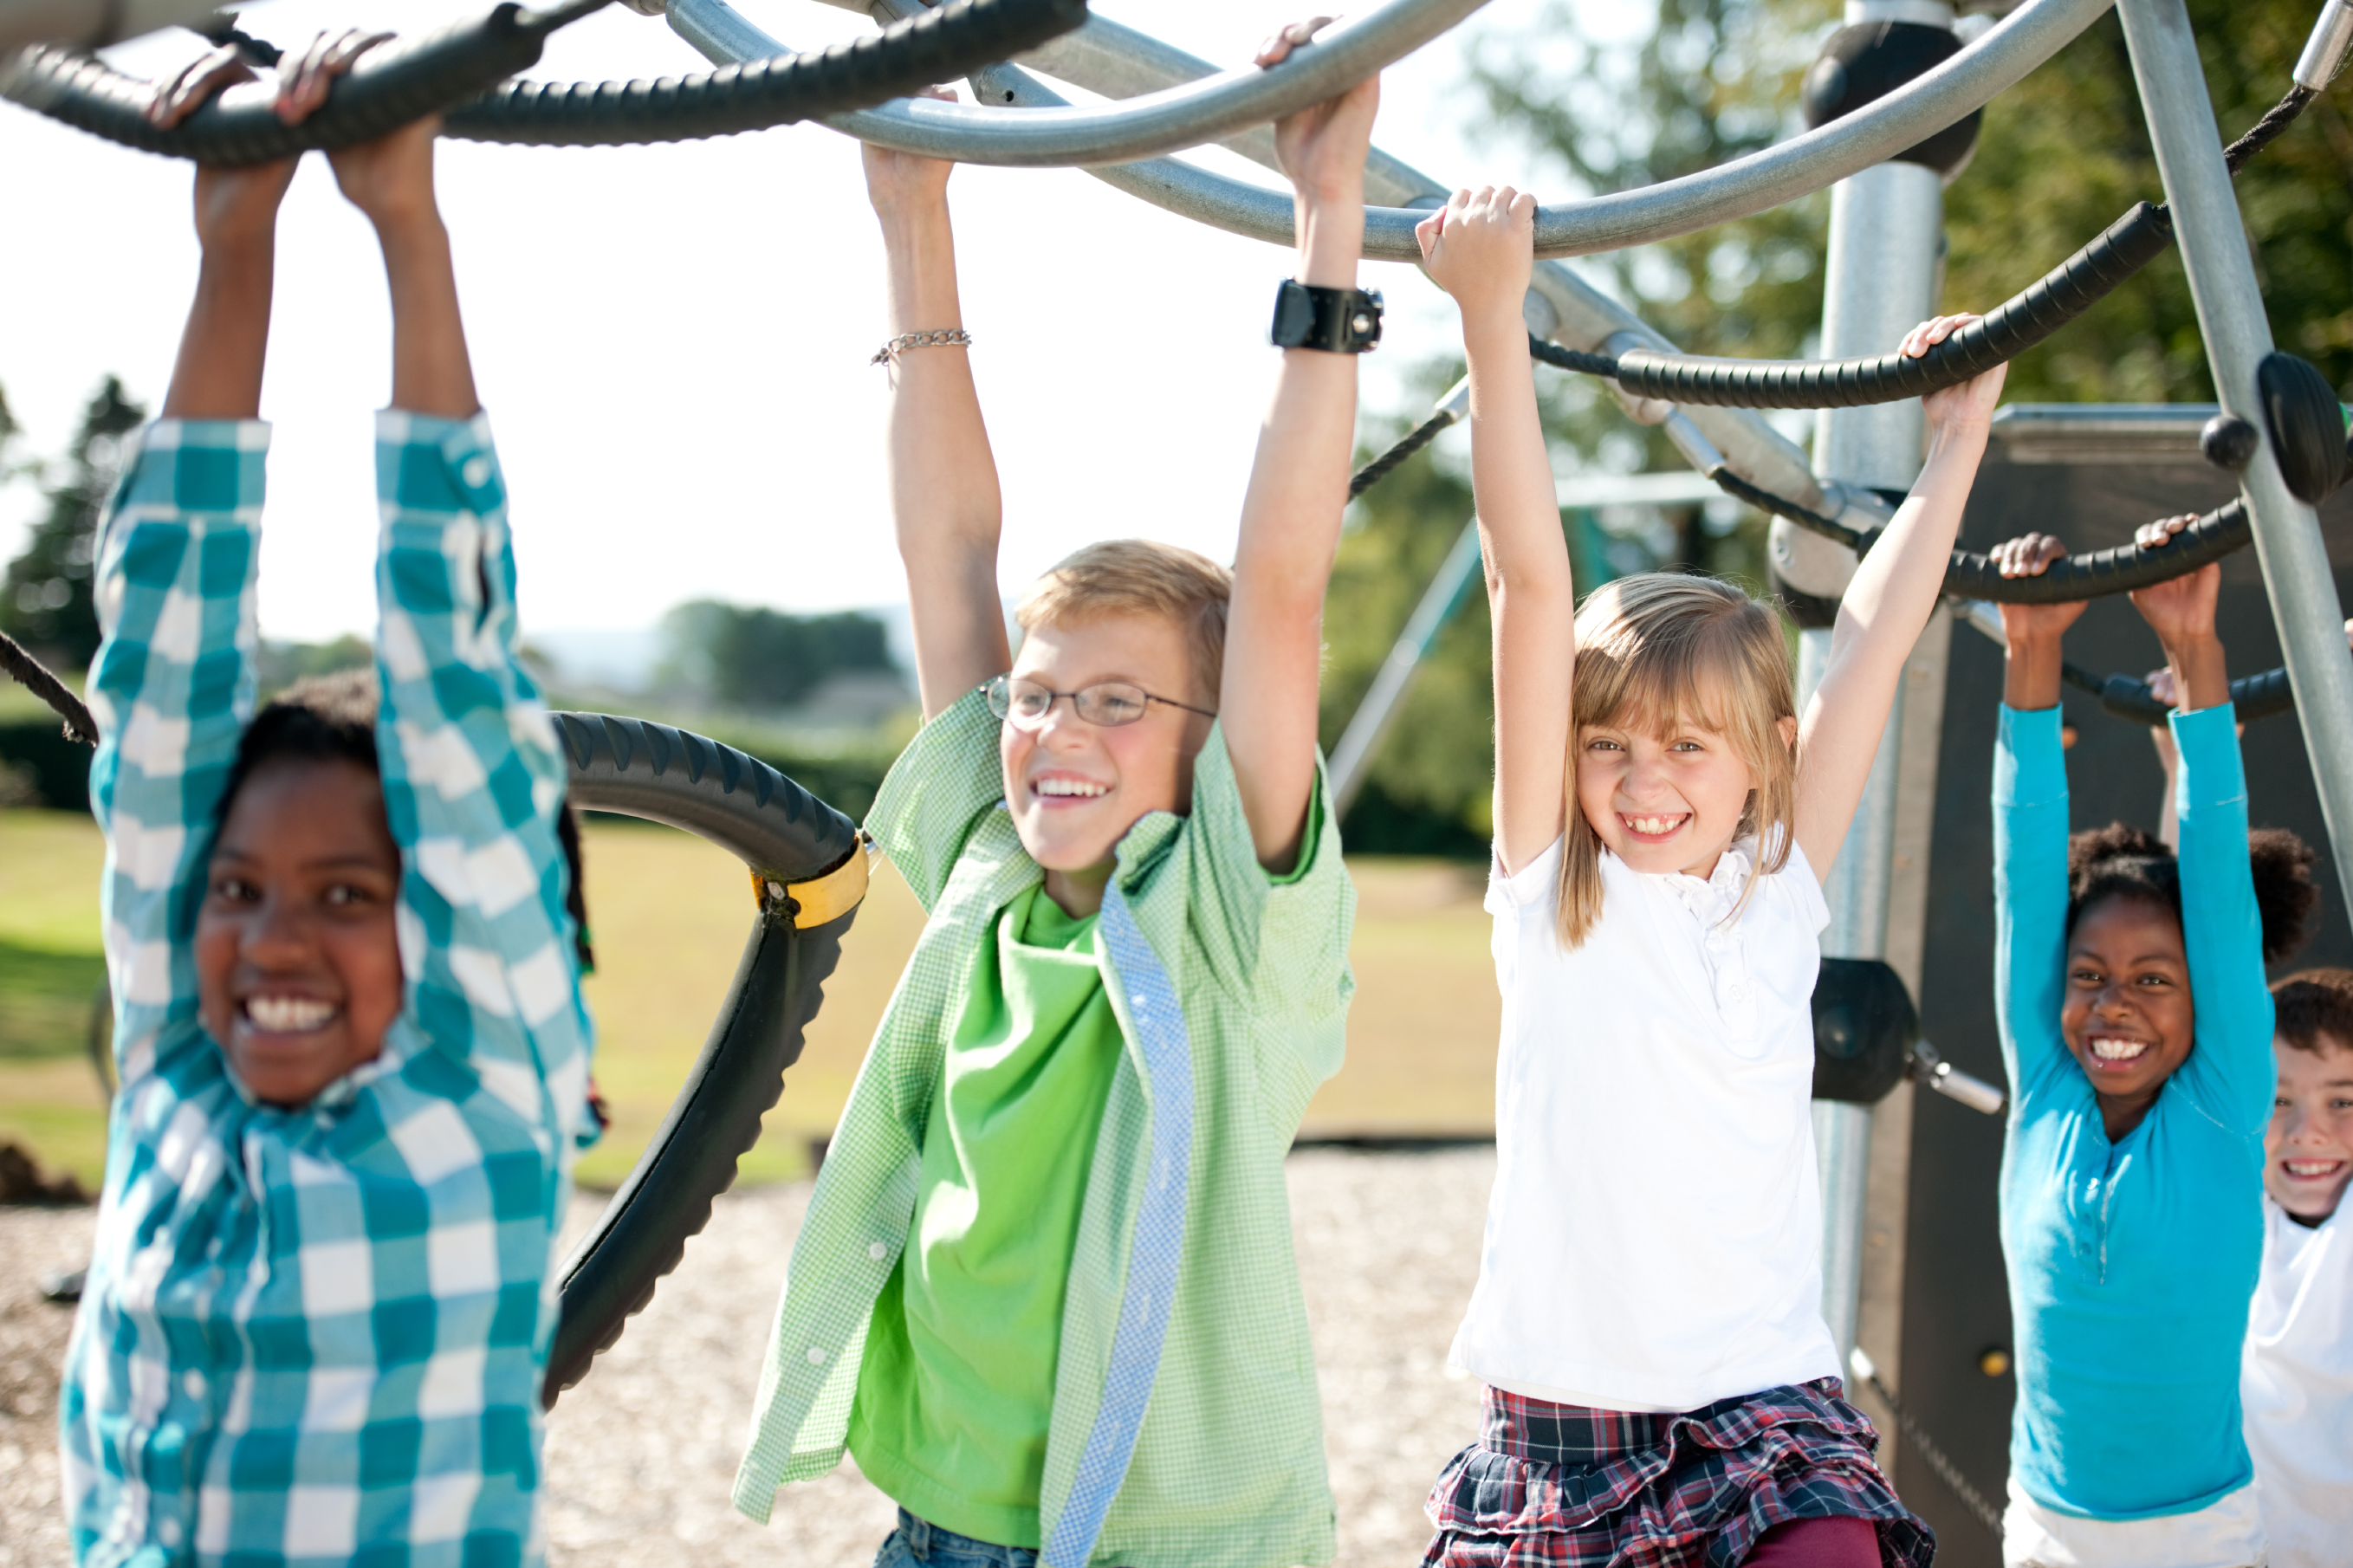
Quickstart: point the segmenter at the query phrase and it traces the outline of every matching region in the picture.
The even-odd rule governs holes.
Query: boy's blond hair
[[[1025,632],[1045,626],[1076,623],[1106,616],[1152,615],[1173,620],[1187,636],[1201,704],[1214,707],[1219,692],[1232,576],[1229,570],[1192,551],[1155,541],[1129,539],[1092,542],[1065,558],[1031,584],[1016,606],[1016,621]]]
[[[1736,835],[1758,839],[1758,876],[1778,872],[1787,864],[1794,830],[1795,761],[1778,722],[1794,715],[1794,682],[1778,618],[1772,607],[1714,578],[1651,573],[1609,582],[1588,596],[1576,619],[1572,709],[1566,781],[1566,824],[1559,886],[1558,935],[1573,950],[1589,935],[1601,916],[1601,841],[1579,806],[1577,774],[1582,730],[1593,725],[1641,730],[1662,736],[1685,724],[1698,724],[1724,735],[1758,784],[1746,803]],[[1736,918],[1757,884],[1753,878],[1729,919]]]

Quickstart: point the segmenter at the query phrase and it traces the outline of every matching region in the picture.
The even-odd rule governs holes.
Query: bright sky
[[[866,363],[883,333],[880,247],[849,139],[809,125],[662,147],[564,150],[441,142],[440,178],[478,375],[509,473],[527,628],[642,628],[676,602],[704,595],[803,611],[883,604],[904,597],[881,492],[882,372]],[[1089,538],[1148,533],[1227,558],[1272,364],[1264,328],[1285,253],[1162,213],[1076,172],[965,168],[954,179],[967,319],[1008,502],[1002,578],[1010,591]],[[195,268],[185,163],[130,153],[0,103],[0,153],[12,237],[0,249],[0,383],[38,454],[61,449],[91,388],[113,371],[152,408],[159,404]],[[373,238],[316,158],[301,171],[281,218],[278,299],[263,414],[275,424],[259,609],[266,636],[308,640],[372,626],[371,419],[389,384],[386,307]],[[1469,133],[1482,107],[1465,85],[1464,51],[1481,33],[1513,39],[1535,27],[1541,0],[1498,0],[1464,27],[1388,72],[1377,141],[1442,178],[1523,182],[1556,200],[1560,175]],[[588,79],[688,73],[705,64],[661,22],[615,5],[556,35],[534,76]],[[1299,0],[1098,0],[1098,10],[1219,63],[1237,63]],[[1452,310],[1409,268],[1367,263],[1365,282],[1390,295],[1388,343],[1366,363],[1366,407],[1401,410],[1400,371],[1451,346]],[[328,25],[423,29],[479,9],[484,0],[271,0],[243,11],[247,30],[289,47]],[[743,0],[749,16],[795,47],[855,36],[863,19],[808,0]],[[109,52],[121,69],[162,75],[203,47],[176,30]],[[0,494],[0,561],[16,552],[36,498],[22,484]],[[1219,167],[1273,177],[1218,152]]]

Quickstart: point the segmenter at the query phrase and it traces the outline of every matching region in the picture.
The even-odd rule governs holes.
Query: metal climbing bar
[[[2221,407],[2263,432],[2266,426],[2257,386],[2257,366],[2274,348],[2183,0],[2120,0],[2117,9]],[[2254,543],[2278,631],[2342,890],[2353,899],[2353,657],[2345,641],[2344,616],[2315,510],[2291,493],[2267,434],[2241,477]]]

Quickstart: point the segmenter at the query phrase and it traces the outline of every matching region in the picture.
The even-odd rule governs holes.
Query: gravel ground
[[[781,1561],[804,1568],[865,1568],[893,1518],[893,1508],[845,1462],[831,1477],[786,1489],[765,1531],[733,1512],[729,1499],[767,1327],[808,1189],[799,1183],[729,1194],[648,1310],[551,1416],[548,1444],[550,1562],[569,1568],[639,1568],[680,1560],[669,1543],[691,1543],[694,1568]],[[1477,1385],[1447,1375],[1444,1353],[1475,1275],[1480,1220],[1494,1169],[1492,1149],[1473,1148],[1411,1153],[1304,1150],[1288,1163],[1299,1258],[1315,1338],[1343,1565],[1401,1568],[1416,1560],[1429,1534],[1419,1504],[1431,1478],[1475,1426]],[[61,1568],[68,1559],[57,1503],[56,1374],[69,1321],[68,1311],[40,1301],[33,1282],[43,1270],[77,1266],[87,1251],[92,1210],[0,1209],[0,1568]],[[602,1200],[583,1198],[573,1220],[585,1225]]]

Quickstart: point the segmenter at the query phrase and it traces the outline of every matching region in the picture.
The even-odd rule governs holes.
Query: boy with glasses
[[[868,186],[887,241],[894,388],[889,437],[894,518],[909,579],[924,727],[886,780],[868,825],[930,914],[845,1110],[801,1231],[768,1352],[735,1503],[765,1521],[780,1484],[828,1472],[847,1449],[902,1511],[876,1562],[1001,1568],[1324,1563],[1336,1549],[1311,1350],[1293,1256],[1282,1160],[1313,1091],[1341,1062],[1353,901],[1315,748],[1321,605],[1346,499],[1358,349],[1377,330],[1378,301],[1354,289],[1362,231],[1362,171],[1378,89],[1371,81],[1278,123],[1277,146],[1298,192],[1300,254],[1275,333],[1287,347],[1244,507],[1234,571],[1169,545],[1123,540],[1084,548],[1035,584],[1019,605],[1020,656],[1008,647],[996,576],[1000,500],[961,328],[943,163],[867,147]],[[1314,24],[1285,27],[1260,53],[1270,66],[1312,37]]]

